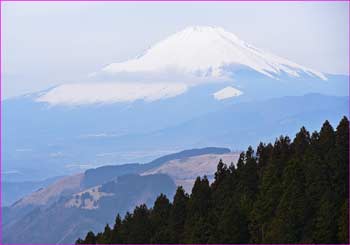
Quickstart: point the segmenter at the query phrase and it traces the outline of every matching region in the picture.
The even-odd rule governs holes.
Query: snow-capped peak
[[[102,74],[96,73],[102,79],[92,82],[68,84],[63,84],[48,91],[38,96],[35,101],[58,105],[76,105],[102,103],[130,102],[141,100],[149,102],[178,96],[199,85],[209,82],[227,82],[232,80],[226,78],[233,72],[232,67],[247,68],[273,78],[286,74],[290,76],[297,77],[305,74],[323,79],[327,79],[323,74],[263,51],[247,43],[236,36],[220,27],[212,26],[192,26],[170,36],[151,47],[141,56],[124,62],[111,64],[104,68]],[[243,92],[231,87],[227,87],[213,94],[215,99],[221,100],[241,95]],[[113,74],[110,78],[109,74]]]
[[[290,76],[298,77],[303,73],[323,79],[327,78],[321,73],[268,53],[253,46],[245,42],[232,33],[227,31],[220,27],[212,26],[190,26],[181,31],[176,33],[157,43],[149,49],[140,57],[123,62],[117,63],[113,63],[103,68],[103,71],[108,73],[131,72],[157,72],[167,70],[173,70],[203,76],[221,77],[225,73],[225,67],[232,65],[236,65],[245,66],[270,77],[276,77],[284,73]]]
[[[216,100],[222,100],[238,96],[242,95],[244,93],[239,90],[230,86],[228,86],[214,93],[213,95]]]

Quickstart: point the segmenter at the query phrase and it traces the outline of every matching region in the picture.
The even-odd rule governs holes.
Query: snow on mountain
[[[295,63],[263,51],[241,40],[235,35],[219,27],[203,26],[193,26],[174,34],[156,44],[145,52],[145,54],[137,58],[129,60],[125,62],[111,64],[102,69],[107,73],[129,72],[151,72],[165,70],[174,70],[193,73],[202,76],[208,76],[219,77],[224,75],[224,67],[232,65],[243,65],[270,77],[274,77],[284,73],[297,78],[303,72],[309,75],[318,77],[325,80],[326,78],[323,74]]]
[[[218,91],[213,94],[214,98],[218,100],[222,100],[238,96],[244,93],[239,90],[230,86],[228,86]]]
[[[166,98],[170,98],[186,92],[188,88],[186,84],[182,83],[85,83],[87,84],[79,83],[73,84],[63,84],[51,90],[45,94],[37,98],[36,101],[41,102],[46,102],[52,105],[56,105],[60,104],[67,105],[76,105],[100,103],[130,102],[140,99],[147,101],[153,101]]]
[[[63,84],[43,93],[37,97],[36,101],[48,103],[52,105],[77,105],[99,103],[132,102],[137,100],[152,101],[174,97],[183,93],[196,86],[210,82],[232,82],[232,75],[235,69],[248,69],[264,75],[269,79],[276,80],[286,74],[290,77],[310,76],[316,79],[327,79],[323,74],[263,51],[241,40],[236,36],[220,27],[200,26],[187,28],[159,42],[145,52],[142,56],[123,62],[110,64],[94,75],[100,82],[94,82],[67,84]],[[243,93],[232,87],[228,87],[214,94],[214,99],[221,100],[237,96]],[[106,78],[111,80],[106,82]]]

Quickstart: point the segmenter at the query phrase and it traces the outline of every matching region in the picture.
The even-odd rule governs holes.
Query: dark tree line
[[[96,234],[89,232],[84,239],[77,239],[76,244],[107,243],[349,243],[348,209],[349,177],[349,120],[344,116],[335,131],[327,120],[319,132],[309,133],[303,126],[292,141],[288,137],[281,136],[272,144],[266,144],[260,143],[255,152],[250,146],[246,152],[241,153],[236,167],[232,164],[228,166],[221,161],[218,164],[214,182],[211,185],[206,177],[196,179],[191,195],[186,194],[182,187],[178,187],[172,202],[165,196],[161,194],[154,203],[154,207],[150,209],[143,205],[136,207],[133,213],[127,213],[123,219],[118,214],[113,227],[106,226],[103,232]]]

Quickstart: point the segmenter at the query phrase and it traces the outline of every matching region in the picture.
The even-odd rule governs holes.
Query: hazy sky
[[[244,40],[262,49],[325,73],[348,74],[349,45],[348,2],[308,2],[265,2],[261,3],[223,2],[109,2],[4,2],[2,12],[3,98],[44,89],[62,82],[82,81],[91,73],[110,63],[124,60],[136,56],[156,42],[190,25],[215,25],[220,26],[234,33]]]

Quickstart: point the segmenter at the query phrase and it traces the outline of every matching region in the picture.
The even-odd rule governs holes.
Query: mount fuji
[[[202,26],[189,27],[159,42],[145,52],[145,54],[137,58],[120,63],[114,63],[107,66],[102,70],[110,73],[125,72],[142,72],[157,71],[169,69],[173,69],[202,76],[206,76],[219,77],[225,75],[225,67],[232,65],[242,65],[250,68],[262,74],[272,77],[277,76],[284,72],[290,76],[299,77],[301,72],[326,80],[326,77],[321,73],[268,53],[261,50],[245,42],[232,33],[226,31],[222,28],[218,27]]]
[[[261,50],[240,39],[235,35],[219,27],[201,26],[189,27],[162,40],[145,51],[142,55],[124,62],[109,64],[100,71],[91,74],[87,82],[70,84],[62,84],[40,95],[35,101],[48,103],[52,105],[78,105],[104,103],[133,102],[139,100],[150,102],[179,96],[200,85],[219,84],[229,85],[229,89],[238,91],[225,97],[225,99],[236,97],[245,94],[249,94],[258,88],[260,92],[262,88],[267,96],[290,90],[301,93],[314,92],[325,92],[336,93],[342,91],[333,82],[333,78],[322,73]],[[252,80],[266,80],[270,82],[259,81],[252,83]],[[211,97],[218,98],[213,94],[220,91],[213,91]],[[273,83],[273,94],[271,87],[267,83]]]
[[[63,83],[43,91],[4,100],[2,104],[3,108],[3,180],[32,180],[74,173],[86,168],[123,162],[146,161],[164,154],[188,148],[212,146],[223,146],[237,149],[246,148],[238,132],[247,132],[251,143],[258,139],[268,139],[276,134],[274,128],[289,128],[288,134],[293,135],[296,122],[309,126],[310,131],[327,119],[336,121],[348,111],[348,76],[327,74],[308,68],[264,51],[240,39],[235,35],[219,27],[197,26],[189,27],[162,40],[145,51],[142,55],[124,62],[110,64],[89,75],[84,82]],[[265,123],[254,129],[256,114]],[[262,114],[270,115],[268,121]],[[212,119],[216,117],[220,118],[220,122]],[[265,104],[269,108],[260,108]],[[185,133],[188,137],[179,136]]]

